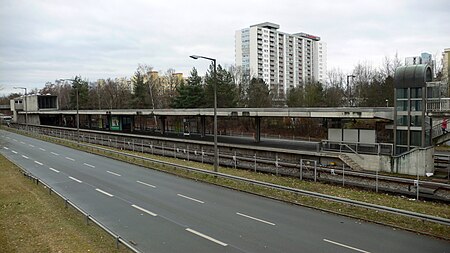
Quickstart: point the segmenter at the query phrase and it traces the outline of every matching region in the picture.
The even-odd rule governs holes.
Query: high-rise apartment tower
[[[302,86],[306,83],[311,82],[325,82],[327,65],[327,50],[326,43],[320,41],[320,37],[304,33],[300,33],[290,34],[278,31],[279,25],[267,22],[254,25],[235,32],[235,56],[236,66],[241,66],[244,73],[248,73],[252,77],[257,77],[263,79],[269,86],[275,96],[282,97],[291,88]]]

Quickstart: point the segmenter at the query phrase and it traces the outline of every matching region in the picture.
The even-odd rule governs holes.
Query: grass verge
[[[191,172],[150,162],[128,158],[124,156],[120,156],[110,153],[106,153],[93,149],[89,149],[64,140],[40,136],[41,139],[85,151],[132,163],[149,168],[171,173],[180,176],[227,187],[238,190],[260,195],[267,197],[314,208],[359,219],[387,225],[434,236],[448,240],[450,240],[450,227],[443,225],[392,214],[367,209],[305,196],[280,190],[275,190],[267,187],[257,186],[243,182],[215,177],[201,173]],[[257,180],[304,190],[312,191],[390,207],[447,218],[450,218],[450,206],[447,204],[428,201],[418,201],[400,196],[396,196],[353,188],[301,180],[290,177],[278,177],[274,175],[263,173],[256,173],[249,171],[239,169],[219,167],[219,172]],[[212,170],[212,165],[166,157],[157,156],[128,151],[121,151],[128,153],[178,164],[210,170]]]
[[[6,253],[15,252],[130,252],[122,247],[118,250],[115,246],[115,240],[108,234],[96,226],[92,225],[87,226],[84,217],[75,210],[71,208],[64,208],[64,203],[59,197],[51,196],[42,186],[36,186],[33,182],[24,177],[17,167],[1,155],[0,156],[0,252]]]

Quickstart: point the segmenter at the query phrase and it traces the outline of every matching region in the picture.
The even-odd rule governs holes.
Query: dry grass
[[[114,239],[101,229],[93,225],[87,226],[84,217],[71,208],[64,208],[64,202],[58,197],[49,194],[43,187],[35,185],[32,181],[23,176],[20,172],[17,167],[0,155],[0,252],[6,253],[13,252],[129,252],[121,247],[120,251],[115,248],[115,243]]]

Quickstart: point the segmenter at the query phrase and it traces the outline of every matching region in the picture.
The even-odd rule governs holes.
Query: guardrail
[[[69,141],[74,144],[93,149],[102,150],[105,154],[109,153],[134,159],[138,159],[153,163],[185,170],[195,172],[201,173],[223,178],[236,180],[257,185],[279,190],[282,190],[306,196],[319,198],[322,199],[351,205],[360,207],[404,216],[428,221],[438,223],[445,225],[450,225],[450,219],[423,214],[400,209],[373,204],[360,201],[343,198],[309,191],[274,184],[260,181],[227,174],[202,169],[173,163],[140,156],[97,146],[83,143],[78,143],[75,141]],[[418,185],[419,182],[415,181]]]
[[[69,205],[86,217],[86,224],[88,225],[90,220],[91,221],[110,235],[115,239],[116,243],[116,247],[119,248],[119,244],[123,245],[130,250],[135,253],[140,253],[140,251],[129,243],[119,235],[115,233],[106,226],[92,216],[81,208],[77,206],[77,205],[62,194],[58,192],[48,184],[38,177],[33,174],[29,171],[6,156],[3,156],[18,167],[26,177],[36,181],[36,184],[41,184],[45,187],[49,189],[49,194],[54,193],[62,199],[63,199],[67,209],[68,205]]]
[[[298,189],[264,182],[232,175],[225,174],[218,172],[210,171],[193,167],[162,161],[154,159],[131,154],[91,145],[78,143],[80,145],[101,150],[107,152],[132,158],[139,159],[166,166],[169,166],[194,172],[202,173],[224,178],[236,180],[280,190],[283,190],[303,195],[332,201],[370,209],[378,211],[388,212],[391,213],[429,221],[446,225],[450,225],[450,219],[447,219],[439,217],[423,214],[413,212],[369,203],[334,196]]]
[[[416,179],[379,175],[377,171],[373,173],[351,171],[347,170],[343,167],[322,165],[317,160],[311,160],[309,165],[302,166],[300,161],[308,159],[300,159],[296,162],[280,160],[277,153],[273,158],[257,157],[255,152],[252,156],[237,155],[236,152],[230,154],[219,149],[219,161],[220,165],[237,168],[250,169],[256,171],[273,173],[277,175],[281,175],[312,179],[315,181],[320,180],[351,185],[364,188],[375,189],[378,193],[380,179],[389,182],[404,184],[415,188],[416,192],[408,192],[397,190],[395,193],[407,194],[417,196],[418,187]],[[98,131],[84,130],[84,134],[80,136],[80,141],[110,147],[151,154],[196,161],[204,163],[212,163],[213,151],[209,150],[190,148],[189,145],[181,146],[173,145],[169,146],[161,144],[157,145],[153,142],[144,142],[144,140],[136,141],[134,138],[116,137],[107,136],[111,133],[102,133]],[[51,137],[56,137],[62,139],[77,140],[77,133],[75,129],[64,129],[59,127],[39,126],[29,125],[29,129]],[[437,187],[450,190],[450,185],[445,183],[434,182],[423,180],[418,182],[419,186],[426,187]],[[375,186],[352,183],[350,176],[374,180]],[[321,173],[330,174],[334,177],[322,178],[316,176]],[[19,129],[25,127],[22,125],[17,125]],[[385,188],[383,191],[393,191]],[[318,174],[312,174],[313,171],[318,172]],[[338,178],[339,174],[343,177]]]

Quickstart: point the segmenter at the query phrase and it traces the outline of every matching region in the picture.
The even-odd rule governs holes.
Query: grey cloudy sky
[[[102,78],[130,77],[139,63],[150,65],[159,71],[166,71],[169,67],[186,74],[195,66],[203,75],[208,62],[189,59],[189,55],[198,54],[217,58],[219,64],[234,65],[234,31],[265,21],[280,24],[280,30],[289,33],[304,32],[320,36],[328,45],[328,69],[339,68],[349,72],[357,62],[367,62],[377,66],[385,56],[392,56],[397,52],[401,58],[418,55],[422,52],[440,55],[444,48],[450,47],[450,0],[317,0],[313,1],[293,0],[229,0],[225,1],[181,0],[78,0],[74,1],[52,0],[0,0],[0,83],[3,87],[2,95],[13,92],[13,86],[24,86],[30,88],[42,88],[46,82],[61,78],[69,78],[79,75],[92,81]]]

